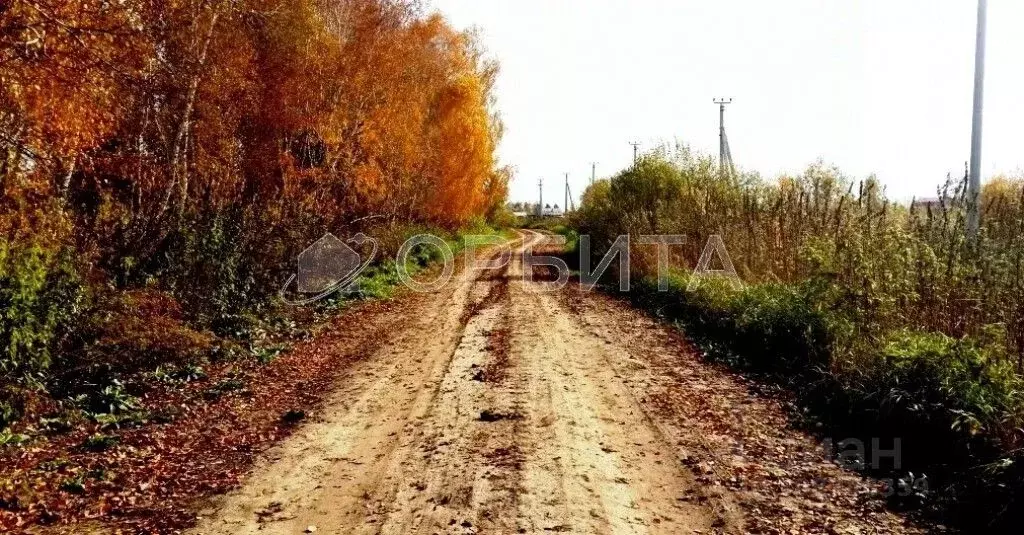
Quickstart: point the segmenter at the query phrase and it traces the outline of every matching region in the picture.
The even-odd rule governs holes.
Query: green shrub
[[[115,380],[109,385],[105,387],[96,394],[91,401],[91,409],[95,412],[109,414],[119,414],[139,409],[141,405],[141,401],[136,397],[127,392],[123,384],[119,381]]]
[[[288,346],[277,344],[275,345],[258,347],[253,349],[253,354],[261,364],[268,364],[272,362],[286,350]]]
[[[887,402],[909,404],[924,417],[946,420],[952,429],[972,435],[984,433],[999,439],[1011,439],[1003,434],[1008,423],[1022,421],[1024,402],[1024,383],[1007,360],[997,357],[970,338],[956,339],[937,333],[925,333],[909,331],[897,331],[892,334],[883,347],[880,361],[872,370],[869,380],[879,388],[889,391]]]
[[[972,337],[957,339],[941,334],[906,330],[890,331],[884,338],[865,345],[851,338],[848,328],[849,321],[818,293],[807,288],[776,284],[754,285],[738,291],[725,280],[705,280],[692,291],[687,290],[688,277],[675,276],[669,279],[669,290],[658,292],[656,279],[640,279],[635,297],[640,304],[681,325],[707,349],[709,355],[748,369],[798,381],[820,381],[825,377],[839,378],[832,387],[846,389],[857,406],[874,405],[873,413],[881,410],[919,413],[918,419],[933,421],[935,425],[969,436],[983,433],[1012,446],[1015,422],[1024,422],[1024,383],[1012,363],[1002,356],[997,344],[984,345]]]
[[[128,427],[136,427],[144,425],[150,421],[152,415],[147,411],[131,411],[113,414],[105,413],[99,413],[91,415],[92,420],[105,430],[118,429]]]
[[[828,369],[834,336],[830,328],[830,316],[811,301],[802,289],[779,284],[756,285],[740,290],[727,279],[715,277],[706,278],[689,291],[689,277],[677,275],[668,278],[668,291],[658,291],[656,278],[640,279],[635,295],[645,307],[655,306],[663,316],[682,323],[692,335],[700,337],[712,350],[716,357],[755,371],[791,373],[795,369]]]
[[[927,495],[942,497],[946,514],[962,515],[967,524],[982,516],[1004,524],[1015,522],[1012,505],[1024,499],[1024,459],[1019,448],[1024,417],[1024,383],[1007,351],[1005,326],[998,324],[978,329],[979,335],[955,337],[936,332],[885,327],[879,308],[863,307],[874,298],[851,302],[850,291],[829,278],[825,269],[800,284],[758,283],[739,290],[726,278],[707,278],[689,292],[689,276],[675,274],[668,277],[668,291],[659,291],[656,278],[643,277],[635,281],[631,297],[641,306],[682,327],[708,357],[792,387],[802,411],[794,414],[825,437],[859,438],[866,444],[877,438],[884,444],[901,439],[901,474],[925,472],[939,486]],[[883,477],[895,477],[885,466],[869,468]]]
[[[766,284],[751,287],[740,293],[738,297],[731,305],[731,312],[735,318],[736,353],[748,356],[755,368],[764,370],[789,372],[794,369],[810,368],[829,369],[833,337],[826,314],[816,307],[799,289],[777,284]]]
[[[38,426],[44,432],[50,434],[59,434],[66,433],[72,430],[77,423],[82,420],[81,411],[65,410],[57,413],[42,417],[39,421]]]
[[[178,230],[168,242],[167,266],[160,275],[172,294],[186,306],[183,310],[187,319],[220,335],[227,335],[246,330],[250,323],[246,310],[266,299],[265,293],[257,290],[255,267],[268,259],[257,260],[260,256],[249,250],[248,240],[252,237],[249,226],[259,224],[242,210],[229,210],[224,212],[192,217],[182,222]]]
[[[9,376],[21,373],[38,373],[48,368],[61,337],[66,336],[82,311],[87,296],[73,261],[73,253],[67,249],[51,250],[35,245],[24,245],[0,240],[0,371]]]
[[[85,477],[79,474],[78,476],[70,477],[63,480],[60,485],[60,490],[73,494],[85,494]]]

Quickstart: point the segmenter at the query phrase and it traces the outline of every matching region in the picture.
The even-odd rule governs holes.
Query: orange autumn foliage
[[[414,0],[0,0],[0,302],[8,311],[0,327],[0,371],[36,373],[51,366],[62,369],[113,363],[174,347],[192,331],[235,336],[270,303],[304,247],[328,231],[340,235],[379,231],[382,242],[397,244],[406,233],[425,227],[455,228],[501,214],[511,171],[496,165],[495,150],[503,128],[492,107],[496,64],[485,59],[473,35],[452,29],[441,16],[423,14]],[[180,318],[140,310],[130,334],[111,336],[104,318],[117,316],[137,290],[181,305]],[[158,332],[172,337],[151,344]]]
[[[485,60],[471,35],[453,30],[439,15],[422,16],[412,0],[127,0],[110,4],[81,0],[13,0],[0,7],[0,181],[5,209],[24,210],[14,197],[53,199],[68,209],[90,215],[117,213],[117,235],[151,240],[170,221],[191,210],[213,210],[237,204],[268,205],[268,209],[317,214],[327,226],[370,215],[456,227],[491,210],[503,194],[494,154],[501,128],[491,107],[495,65]]]

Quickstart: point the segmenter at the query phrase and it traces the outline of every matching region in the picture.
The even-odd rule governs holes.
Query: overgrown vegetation
[[[293,360],[281,355],[354,299],[390,296],[398,280],[394,254],[409,236],[427,231],[451,239],[510,221],[505,202],[510,169],[499,167],[494,153],[503,129],[491,94],[497,71],[471,32],[459,32],[412,0],[256,0],[165,2],[148,1],[16,0],[0,5],[0,462],[0,531],[124,510],[166,490],[167,482],[151,489],[152,479],[171,478],[192,492],[192,477],[212,477],[188,464],[212,434],[227,457],[238,447],[261,447],[280,436],[273,410],[300,411],[319,397],[303,389],[323,386],[343,362],[320,355]],[[287,307],[275,295],[297,268],[298,254],[329,231],[343,241],[363,232],[378,242],[381,250],[355,292],[334,295],[306,308]],[[137,460],[146,482],[126,473],[95,477],[82,468],[111,465],[123,470]],[[439,252],[425,247],[413,251],[405,268],[414,273],[437,259]],[[239,471],[242,463],[216,459],[216,470]],[[59,458],[71,464],[48,471],[44,464]],[[252,403],[243,410],[232,404],[243,398]]]
[[[502,133],[491,90],[497,71],[471,34],[455,31],[438,15],[425,15],[415,2],[374,0],[190,2],[157,3],[132,0],[110,4],[22,0],[0,8],[0,371],[0,427],[6,444],[17,444],[22,430],[42,438],[31,419],[63,409],[77,414],[64,422],[90,421],[111,427],[140,424],[148,419],[137,399],[149,380],[170,387],[205,379],[204,364],[248,357],[269,364],[281,350],[277,336],[302,336],[302,321],[330,311],[347,298],[388,296],[397,279],[391,259],[407,236],[429,230],[450,237],[509,217],[504,206],[509,170],[497,167],[494,151]],[[295,268],[297,254],[328,231],[344,239],[362,231],[381,243],[380,260],[366,273],[359,294],[327,300],[308,313],[289,311],[273,297]],[[426,248],[411,255],[409,269],[420,269],[437,257]],[[233,382],[210,386],[211,398],[233,390]]]
[[[955,522],[1008,526],[1019,521],[1020,500],[1024,497],[1024,433],[1024,326],[1022,320],[1024,269],[1024,180],[995,179],[986,185],[981,198],[983,227],[977,243],[964,237],[966,195],[963,182],[949,180],[939,188],[937,200],[904,204],[888,200],[874,178],[857,183],[818,163],[801,175],[766,181],[755,175],[725,176],[710,161],[678,148],[649,154],[632,167],[589,188],[573,221],[580,233],[592,236],[595,257],[604,253],[617,235],[674,234],[685,236],[686,244],[672,247],[673,273],[667,277],[668,291],[658,291],[655,248],[633,244],[634,301],[685,328],[709,357],[791,387],[803,409],[798,417],[823,436],[834,440],[879,438],[881,449],[891,448],[895,437],[901,439],[901,465],[897,478],[910,471],[929,475],[929,504]],[[702,279],[693,291],[687,291],[691,271],[711,235],[721,235],[745,287],[739,288],[727,281]],[[891,465],[873,467],[876,474],[890,476]]]

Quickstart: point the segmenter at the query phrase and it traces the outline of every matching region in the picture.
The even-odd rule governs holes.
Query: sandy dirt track
[[[389,333],[383,348],[357,364],[342,378],[319,412],[291,437],[265,454],[241,489],[203,506],[193,534],[298,534],[314,526],[316,534],[517,533],[915,533],[920,531],[866,498],[871,485],[825,461],[811,438],[787,428],[781,407],[753,393],[740,379],[700,361],[676,333],[609,297],[570,288],[543,292],[544,281],[523,281],[522,248],[542,246],[549,237],[525,230],[508,265],[498,270],[459,272],[445,288],[414,302],[402,327]]]

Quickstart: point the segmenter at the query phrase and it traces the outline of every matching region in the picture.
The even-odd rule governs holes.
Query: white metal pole
[[[543,177],[538,180],[539,195],[538,212],[538,217],[543,217],[544,213],[543,208]]]
[[[968,215],[967,230],[972,239],[977,237],[980,224],[980,200],[981,182],[980,178],[982,139],[983,98],[987,0],[978,0],[976,44],[971,145],[971,151],[969,173],[968,206]]]

